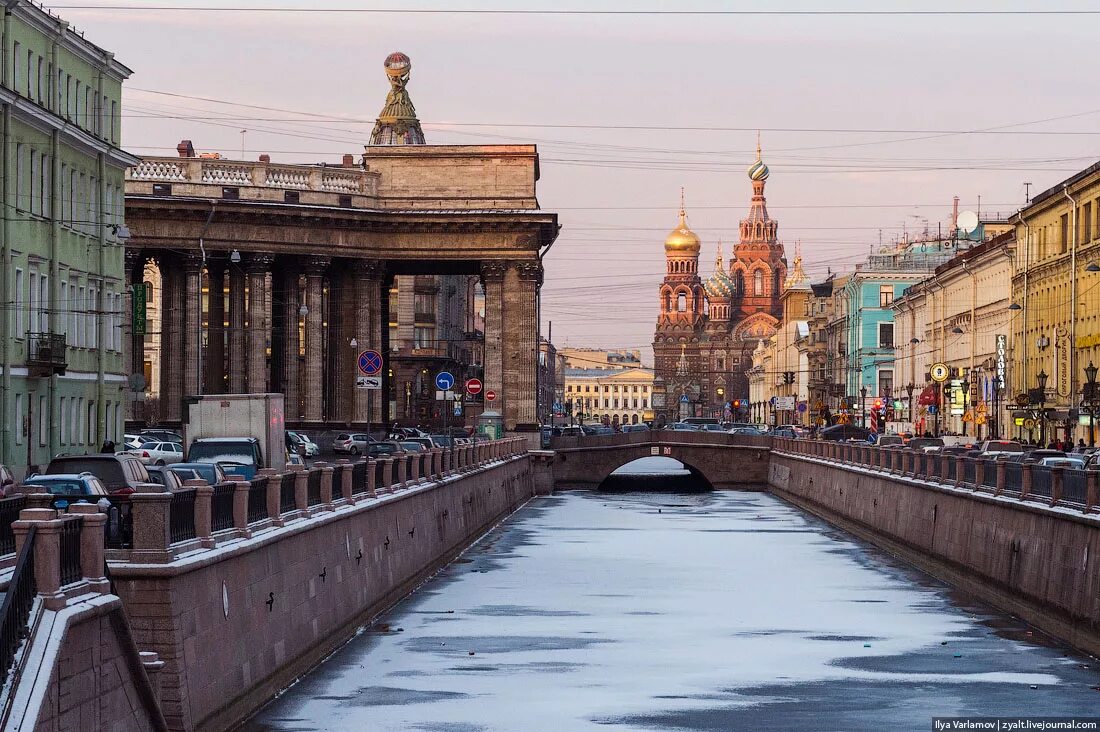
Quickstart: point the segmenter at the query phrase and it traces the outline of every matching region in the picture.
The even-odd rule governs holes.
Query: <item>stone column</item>
[[[348,349],[351,360],[347,368],[348,373],[354,375],[358,373],[355,361],[358,352],[367,349],[382,350],[380,330],[381,324],[379,315],[382,292],[381,284],[383,268],[381,263],[376,260],[356,260],[353,266],[354,287],[353,320],[352,332],[358,344],[356,349]],[[371,402],[369,420],[376,424],[381,420],[381,401],[385,398],[385,392],[381,390],[369,392],[365,389],[355,389],[353,384],[354,400],[352,418],[355,423],[364,425],[368,420],[368,395]]]
[[[281,379],[285,396],[285,412],[288,420],[297,421],[302,414],[299,385],[300,369],[300,353],[299,308],[301,304],[301,296],[299,283],[300,271],[288,262],[287,268],[283,275],[282,289],[284,300],[281,306],[283,313],[281,318],[284,331],[282,342],[284,351],[281,366],[283,370]]]
[[[89,503],[73,503],[68,508],[68,514],[80,514],[82,520],[81,537],[81,567],[84,578],[91,590],[104,594],[110,593],[110,583],[105,576],[105,558],[104,527],[107,521],[107,515],[100,512],[97,505]]]
[[[183,396],[199,395],[200,377],[201,315],[202,303],[201,285],[202,271],[202,260],[196,255],[189,255],[184,258],[183,337],[182,336],[183,349],[181,355],[183,378]]]
[[[536,404],[536,385],[538,324],[536,314],[536,301],[538,288],[541,284],[543,271],[540,264],[534,261],[513,263],[505,275],[503,291],[504,312],[503,347],[503,409],[505,428],[511,430],[518,424],[537,425]]]
[[[245,273],[239,264],[229,264],[229,329],[228,340],[229,356],[228,360],[229,392],[236,394],[244,393],[245,371],[244,325],[245,321]]]
[[[305,296],[305,304],[308,309],[305,331],[305,369],[302,387],[304,395],[304,419],[309,422],[319,422],[323,420],[324,353],[323,312],[322,306],[323,274],[329,263],[328,257],[312,257],[307,260],[305,266],[306,283]]]
[[[503,311],[504,307],[503,288],[507,263],[498,261],[482,262],[481,273],[485,294],[484,370],[484,390],[496,392],[497,398],[491,409],[503,412],[509,396],[504,387],[503,335],[504,329]]]
[[[144,373],[144,335],[139,335],[134,332],[133,312],[134,292],[139,288],[144,288],[144,276],[145,258],[142,250],[126,249],[124,257],[125,261],[125,283],[129,289],[129,297],[123,300],[130,308],[130,313],[122,313],[123,333],[122,343],[123,349],[123,367],[127,375]],[[126,403],[126,418],[136,418],[138,410],[132,400],[127,396]]]
[[[66,598],[61,589],[60,562],[60,532],[63,520],[57,519],[57,512],[51,508],[33,508],[20,510],[19,518],[11,525],[16,541],[16,557],[21,552],[31,525],[36,526],[33,550],[33,567],[37,593],[42,596],[45,607],[50,610],[60,610],[66,606]]]
[[[207,272],[208,278],[208,309],[207,342],[204,364],[205,370],[205,377],[204,393],[213,394],[225,393],[225,303],[224,298],[225,276],[225,266],[223,261],[208,262]]]
[[[267,359],[266,352],[268,339],[270,332],[267,308],[267,276],[274,259],[271,255],[255,254],[249,258],[247,269],[248,291],[248,327],[246,333],[248,361],[247,373],[248,393],[265,393],[267,389]]]
[[[180,261],[171,255],[160,255],[161,290],[160,383],[160,413],[163,420],[177,423],[181,417],[181,401],[183,393],[183,333],[184,323],[183,300],[183,274]]]

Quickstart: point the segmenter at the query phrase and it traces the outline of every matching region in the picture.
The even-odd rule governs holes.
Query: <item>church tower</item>
[[[730,264],[730,273],[735,285],[735,290],[739,298],[737,315],[744,318],[762,312],[777,318],[781,316],[780,294],[786,275],[786,267],[783,248],[777,237],[778,222],[769,216],[764,191],[766,182],[770,174],[768,167],[762,160],[760,143],[758,137],[756,162],[747,170],[753,191],[748,216],[740,221],[740,239],[734,250],[734,256]]]
[[[698,267],[701,244],[699,238],[687,225],[682,191],[678,224],[667,236],[664,244],[666,259],[666,273],[659,289],[659,309],[653,344],[656,375],[668,386],[666,407],[664,416],[671,421],[677,419],[680,399],[686,395],[693,402],[699,395],[698,373],[701,366],[699,331],[706,317],[706,298]]]

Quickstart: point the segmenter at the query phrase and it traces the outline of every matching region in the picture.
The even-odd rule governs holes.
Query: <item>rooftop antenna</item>
[[[240,159],[243,160],[245,159],[245,142],[247,130],[245,129],[240,130],[241,140],[241,155]]]
[[[1025,181],[1023,184],[1025,188],[1025,204],[1030,204],[1030,199],[1029,190],[1032,185],[1031,181]]]

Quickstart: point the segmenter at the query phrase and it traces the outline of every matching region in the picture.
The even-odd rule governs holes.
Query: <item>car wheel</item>
[[[357,446],[352,446],[349,451],[351,455],[357,455],[359,454],[359,450]]]
[[[157,460],[155,464],[156,466],[160,466],[161,467],[165,466],[165,461],[163,460]]]

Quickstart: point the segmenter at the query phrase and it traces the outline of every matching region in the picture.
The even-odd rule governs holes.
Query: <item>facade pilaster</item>
[[[286,418],[297,421],[302,415],[300,391],[300,350],[299,309],[301,302],[301,294],[299,281],[300,273],[299,268],[288,264],[287,269],[282,276],[281,290],[284,302],[277,305],[282,308],[281,324],[284,331],[281,340],[284,351],[281,365],[282,373],[281,378],[285,399]]]
[[[348,373],[357,374],[357,365],[354,360],[357,356],[357,352],[367,349],[382,350],[380,332],[381,324],[379,304],[382,296],[381,284],[383,267],[381,262],[374,260],[356,260],[353,268],[354,284],[354,336],[358,344],[357,349],[351,349],[353,362],[348,367]],[[382,400],[385,392],[377,390],[369,394],[367,389],[354,389],[354,403],[353,420],[357,423],[373,422],[377,424],[381,419]],[[368,417],[368,399],[372,402]]]
[[[305,377],[302,387],[304,399],[304,420],[319,423],[323,418],[324,355],[323,310],[323,276],[330,259],[323,257],[313,257],[306,260],[305,268],[305,304],[307,308],[305,334]]]
[[[200,369],[201,317],[202,303],[201,290],[202,262],[198,255],[192,254],[185,257],[183,262],[184,268],[183,324],[182,345],[183,396],[197,395],[200,390]]]
[[[223,261],[208,262],[207,272],[208,282],[208,315],[206,355],[204,360],[205,374],[204,393],[218,394],[225,392],[225,301],[224,297],[225,281],[225,265]]]
[[[504,288],[505,274],[508,270],[507,263],[499,261],[482,262],[481,273],[485,294],[484,381],[484,390],[497,392],[497,399],[493,405],[495,410],[504,414],[510,395],[504,388],[503,338],[504,332]]]
[[[267,391],[267,342],[270,332],[267,308],[267,277],[274,259],[271,255],[254,254],[249,259],[246,271],[248,291],[248,325],[246,333],[248,361],[247,370],[248,393],[263,393]]]
[[[537,393],[536,385],[538,324],[536,314],[537,291],[542,279],[543,270],[538,262],[517,262],[510,266],[505,275],[502,295],[503,301],[503,367],[504,422],[506,429],[515,429],[516,425],[537,423],[536,409],[535,405]]]
[[[229,327],[228,340],[229,352],[228,357],[229,392],[236,394],[244,393],[245,375],[245,325],[245,272],[239,264],[229,264]]]
[[[184,275],[177,257],[165,254],[160,256],[161,289],[160,410],[161,420],[177,423],[181,417],[181,406],[183,383],[183,331],[185,319],[183,305]]]

